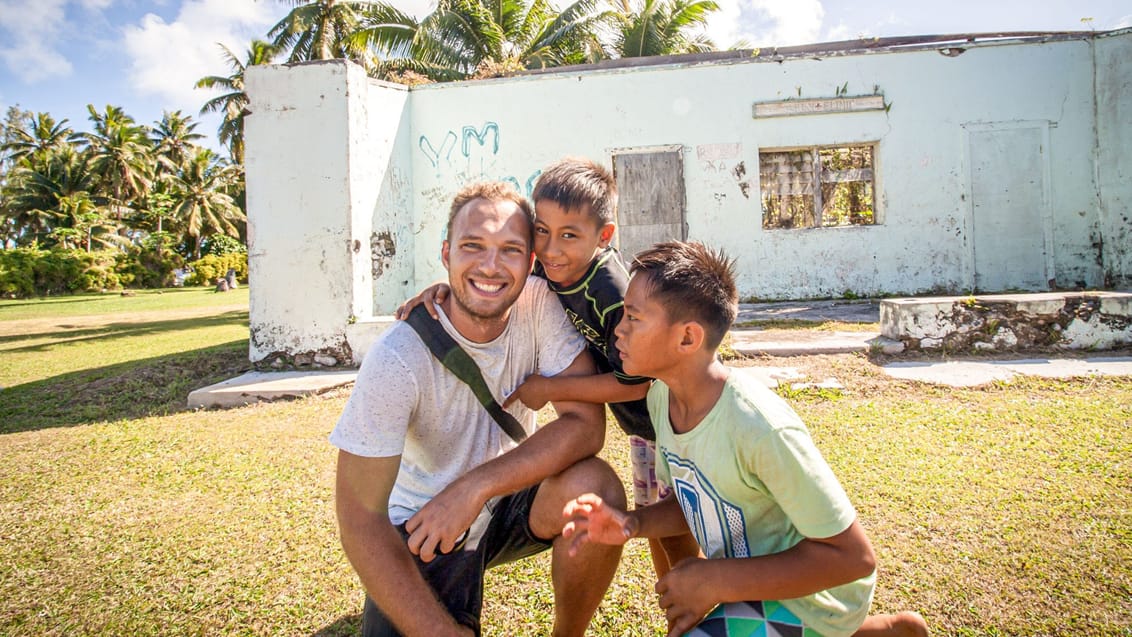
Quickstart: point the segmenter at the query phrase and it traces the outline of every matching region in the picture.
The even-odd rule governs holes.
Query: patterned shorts
[[[767,637],[777,636],[786,637],[820,637],[816,631],[806,627],[800,619],[779,602],[775,601],[738,602],[722,604],[707,615],[703,621],[684,636],[687,637],[750,637],[754,636]]]
[[[640,437],[629,435],[631,463],[633,476],[634,503],[637,508],[658,502],[671,492],[667,486],[658,482],[656,478],[655,466],[656,443]]]

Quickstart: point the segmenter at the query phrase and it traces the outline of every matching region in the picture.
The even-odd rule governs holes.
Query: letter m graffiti
[[[499,128],[497,123],[493,122],[486,122],[480,130],[472,126],[464,126],[462,129],[462,152],[465,157],[470,157],[470,140],[475,139],[481,147],[486,146],[489,133],[492,133],[492,139],[491,154],[497,154],[499,147]]]

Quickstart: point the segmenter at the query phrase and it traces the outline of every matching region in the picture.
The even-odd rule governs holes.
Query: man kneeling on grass
[[[867,616],[875,585],[875,553],[842,487],[812,441],[805,426],[785,401],[760,383],[732,373],[717,357],[717,347],[737,315],[737,297],[731,261],[697,243],[671,242],[657,245],[635,256],[617,336],[625,373],[656,378],[646,398],[656,434],[658,479],[672,487],[673,495],[653,505],[625,512],[622,505],[590,493],[568,504],[563,513],[570,518],[562,531],[574,550],[601,544],[620,546],[633,537],[665,537],[691,531],[707,559],[691,558],[678,563],[655,584],[669,624],[669,637],[742,635],[927,635],[925,623],[917,613]]]
[[[518,403],[509,408],[529,437],[518,445],[496,422],[470,388],[441,363],[407,322],[393,324],[367,353],[350,398],[329,440],[339,448],[336,501],[342,544],[367,593],[362,634],[434,637],[479,635],[485,569],[553,548],[552,576],[555,594],[554,635],[583,635],[617,568],[621,546],[584,546],[582,559],[566,559],[567,542],[561,537],[561,512],[566,503],[589,490],[624,508],[625,492],[614,470],[594,456],[604,444],[605,424],[602,405],[555,401],[556,420],[536,430],[535,413]],[[543,280],[528,277],[532,264],[532,206],[505,183],[472,184],[460,192],[450,208],[447,237],[440,251],[452,293],[438,306],[440,325],[478,365],[491,393],[499,401],[530,375],[590,375],[596,371],[580,336]]]

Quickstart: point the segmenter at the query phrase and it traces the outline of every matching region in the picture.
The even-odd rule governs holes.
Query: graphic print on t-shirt
[[[704,474],[693,461],[676,456],[667,449],[662,449],[668,465],[674,490],[689,526],[705,555],[709,557],[738,558],[749,557],[749,549],[746,536],[743,511],[720,496]]]

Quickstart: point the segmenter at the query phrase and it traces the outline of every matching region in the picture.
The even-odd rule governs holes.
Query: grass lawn
[[[222,380],[237,370],[247,368],[248,294],[246,287],[220,295],[205,287],[164,291],[141,291],[131,298],[116,294],[57,297],[40,301],[0,301],[0,387],[8,388],[0,396],[0,432],[162,413],[183,408],[188,391],[209,382]]]
[[[166,312],[204,308],[219,308],[240,304],[246,311],[248,300],[248,288],[245,286],[225,293],[216,293],[212,287],[189,287],[131,291],[133,296],[124,296],[119,292],[93,293],[35,299],[0,300],[0,322],[44,318],[52,319],[66,317],[111,314],[133,314],[150,311]]]
[[[339,547],[333,510],[334,449],[325,441],[348,394],[216,411],[185,411],[187,391],[246,369],[246,311],[200,307],[216,301],[202,292],[202,300],[144,316],[131,309],[91,310],[102,319],[69,314],[89,332],[79,338],[64,329],[36,333],[33,346],[13,324],[59,318],[34,302],[0,325],[0,450],[0,635],[344,635],[356,632],[361,605],[360,588]],[[850,390],[788,393],[846,488],[876,548],[880,565],[875,611],[919,610],[938,635],[1132,635],[1132,377],[1060,381],[1029,378],[975,389],[954,389],[888,379],[863,355],[774,358],[765,364],[797,367],[814,378],[837,376]],[[486,586],[485,636],[547,635],[553,616],[546,555],[492,571]],[[604,637],[663,636],[645,543],[633,540],[590,633]],[[626,441],[611,427],[605,455],[624,477],[628,475]]]

